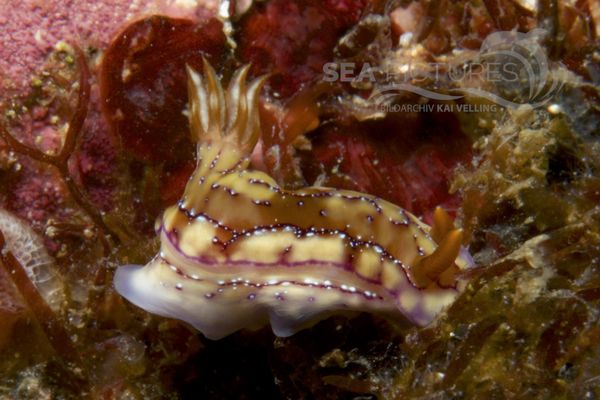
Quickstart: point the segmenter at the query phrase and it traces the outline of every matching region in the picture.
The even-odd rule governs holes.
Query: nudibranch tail
[[[243,328],[254,328],[269,321],[276,335],[288,336],[336,312],[361,311],[393,315],[420,325],[428,324],[461,293],[467,283],[461,271],[474,266],[462,244],[463,232],[456,228],[443,209],[436,210],[432,228],[398,206],[364,193],[313,186],[292,192],[280,187],[274,179],[263,172],[249,170],[249,157],[259,136],[258,97],[265,77],[246,83],[248,66],[241,68],[233,76],[225,92],[211,66],[205,61],[203,78],[189,67],[189,117],[193,137],[198,141],[197,165],[179,202],[165,210],[157,230],[161,240],[160,253],[144,267],[121,266],[115,275],[115,286],[118,292],[135,304],[153,313],[186,321],[212,339],[217,339]]]

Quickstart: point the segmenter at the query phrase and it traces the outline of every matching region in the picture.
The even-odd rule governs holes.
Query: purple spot
[[[256,298],[256,294],[254,293],[250,293],[247,297],[248,300],[254,300]]]
[[[214,293],[210,292],[208,293],[207,293],[203,296],[208,299],[212,299],[215,295]]]
[[[308,301],[312,303],[313,302],[315,302],[315,298],[313,296],[309,296],[311,297],[308,297]]]

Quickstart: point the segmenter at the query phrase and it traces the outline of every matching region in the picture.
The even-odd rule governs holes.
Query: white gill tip
[[[188,64],[186,64],[186,71],[189,79],[191,79],[195,86],[200,86],[201,84],[201,78],[199,74]]]

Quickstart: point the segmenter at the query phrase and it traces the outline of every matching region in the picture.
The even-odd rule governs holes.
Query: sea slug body
[[[336,312],[361,311],[394,315],[420,325],[427,325],[464,290],[466,282],[458,272],[472,266],[469,255],[461,246],[462,232],[455,228],[441,209],[436,210],[436,223],[432,229],[410,213],[388,202],[363,193],[319,187],[290,191],[283,189],[267,174],[249,169],[249,157],[259,137],[258,96],[265,78],[246,84],[247,67],[237,70],[225,92],[212,67],[205,61],[203,77],[188,68],[189,117],[192,135],[197,142],[197,166],[187,185],[182,199],[165,211],[157,227],[161,242],[160,252],[145,266],[122,265],[115,274],[115,288],[128,300],[150,312],[188,322],[209,338],[218,339],[244,328],[257,328],[269,322],[276,336],[288,336]]]

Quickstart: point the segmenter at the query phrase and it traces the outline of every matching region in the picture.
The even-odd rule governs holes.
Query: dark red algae
[[[339,187],[374,194],[428,219],[436,206],[441,205],[453,215],[460,202],[459,196],[449,193],[449,183],[456,165],[468,163],[472,157],[471,139],[462,132],[455,116],[448,113],[395,113],[380,121],[326,124],[310,134],[312,147],[311,151],[301,151],[302,169],[309,182],[319,181],[324,186]]]
[[[222,23],[214,18],[199,22],[162,16],[151,16],[132,23],[116,36],[104,54],[99,76],[103,113],[113,135],[120,141],[123,151],[139,164],[131,164],[133,174],[145,174],[139,170],[142,165],[150,166],[157,177],[154,184],[160,187],[160,206],[166,206],[178,198],[194,166],[193,153],[195,147],[190,138],[187,120],[183,113],[187,102],[187,93],[185,64],[201,72],[203,56],[214,65],[223,65],[227,52]],[[159,209],[146,204],[149,212],[156,213]]]
[[[263,112],[262,161],[266,170],[283,184],[292,187],[318,183],[324,185],[366,192],[393,202],[419,215],[429,215],[437,205],[443,205],[453,213],[459,202],[459,197],[449,194],[449,180],[457,164],[469,162],[472,155],[470,138],[462,132],[456,117],[450,113],[392,113],[383,120],[359,122],[344,109],[328,110],[328,104],[335,103],[335,96],[361,92],[338,82],[326,86],[322,81],[324,63],[332,61],[344,61],[341,55],[355,54],[352,59],[362,65],[360,55],[365,56],[367,44],[374,54],[392,48],[392,38],[384,27],[356,28],[358,22],[382,5],[356,0],[315,2],[308,0],[293,1],[272,1],[254,6],[240,21],[237,39],[239,44],[238,56],[243,62],[252,62],[252,71],[255,75],[270,73],[267,88],[271,105]],[[352,29],[359,43],[341,44],[342,37]],[[377,36],[380,43],[369,43],[370,36]],[[273,108],[273,102],[282,106]],[[305,139],[299,146],[298,139]]]
[[[242,63],[252,63],[252,72],[255,76],[267,73],[272,74],[268,84],[275,96],[287,98],[312,81],[319,79],[324,64],[332,59],[334,49],[339,38],[358,21],[368,2],[367,0],[297,0],[293,1],[276,0],[255,5],[240,21],[237,36],[239,47],[238,55]]]
[[[174,160],[189,156],[190,141],[186,117],[182,114],[187,102],[187,92],[185,68],[186,63],[197,70],[202,71],[202,56],[206,57],[213,65],[220,65],[225,55],[224,36],[221,23],[216,18],[200,24],[190,20],[176,19],[160,16],[152,16],[131,24],[116,37],[104,54],[100,74],[100,90],[104,114],[112,132],[121,139],[125,151],[137,159],[146,162]]]

